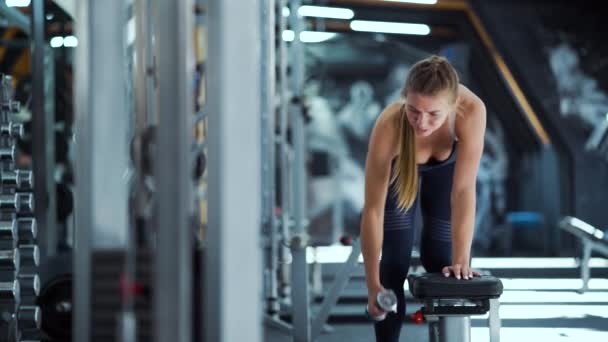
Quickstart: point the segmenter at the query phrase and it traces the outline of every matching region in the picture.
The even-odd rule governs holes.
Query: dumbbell
[[[19,219],[15,219],[8,221],[0,221],[0,241],[12,241],[27,242],[36,239],[37,235],[37,231],[36,220],[33,218],[23,218]]]
[[[376,306],[380,309],[386,312],[380,316],[371,316],[369,312],[369,307],[366,306],[366,315],[370,318],[375,321],[381,321],[385,319],[388,312],[397,312],[397,298],[394,292],[395,291],[389,290],[391,289],[379,292],[376,296]]]
[[[13,144],[12,146],[0,148],[0,160],[4,160],[14,162],[15,160],[15,154],[16,148]]]
[[[18,220],[14,219],[11,221],[0,221],[0,241],[12,241],[16,242],[19,237],[18,234],[18,228],[17,221]]]
[[[6,303],[9,302],[14,305],[19,299],[20,297],[20,284],[17,279],[16,281],[0,282],[0,302]]]
[[[3,103],[2,104],[2,110],[4,111],[8,111],[12,114],[15,114],[19,112],[20,110],[20,102],[10,100]]]
[[[19,250],[20,264],[21,267],[36,267],[39,265],[40,257],[40,253],[38,245],[32,244],[25,244],[18,247]]]
[[[41,283],[38,274],[20,274],[18,277],[21,289],[21,295],[25,297],[25,296],[30,297],[36,297],[40,294]]]
[[[34,244],[29,244],[25,245],[21,245],[18,247],[19,251],[20,261],[20,267],[36,267],[39,265],[40,255],[39,247]]]
[[[13,171],[1,171],[0,176],[2,186],[6,187],[15,188],[19,191],[27,191],[33,189],[33,173],[28,170],[15,170]]]
[[[40,329],[41,323],[41,309],[37,306],[27,305],[23,305],[19,307],[17,315],[19,324],[19,328],[25,330],[29,330]]]
[[[15,222],[17,227],[18,237],[20,242],[25,242],[37,239],[37,226],[35,218],[21,218],[19,219],[14,219],[13,222]]]
[[[14,271],[19,270],[21,258],[20,255],[20,250],[17,248],[13,248],[15,249],[0,250],[0,270],[7,270]]]
[[[24,128],[22,124],[18,123],[8,122],[10,123],[5,123],[1,125],[0,126],[0,135],[5,135],[9,136],[13,138],[20,138],[23,136],[24,132]]]
[[[7,210],[14,211],[19,214],[33,213],[34,209],[34,205],[33,196],[31,193],[14,193],[16,194],[4,195],[0,195],[0,210]]]

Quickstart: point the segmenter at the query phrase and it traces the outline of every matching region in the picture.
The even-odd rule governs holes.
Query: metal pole
[[[500,342],[500,336],[501,322],[499,314],[500,308],[500,303],[498,298],[493,298],[489,300],[490,304],[490,308],[489,312],[488,321],[490,340],[490,342]]]
[[[75,199],[75,217],[76,227],[82,227],[74,230],[74,247],[75,251],[73,260],[74,266],[74,293],[73,297],[75,314],[72,318],[72,334],[74,341],[90,342],[91,304],[91,231],[92,214],[91,195],[92,188],[91,181],[91,145],[89,140],[92,132],[92,126],[88,119],[90,106],[89,91],[90,76],[89,71],[91,67],[89,49],[90,39],[84,39],[90,37],[89,20],[89,0],[78,1],[75,21],[76,33],[81,39],[75,55],[75,88],[74,93],[76,142],[75,146],[76,156],[74,163],[76,176]]]
[[[38,238],[42,258],[53,256],[56,252],[58,235],[56,229],[56,222],[55,183],[54,179],[55,159],[54,149],[55,145],[54,124],[54,88],[48,84],[48,77],[52,77],[45,66],[55,62],[46,58],[47,46],[44,36],[45,32],[44,0],[33,0],[32,5],[32,128],[32,153],[34,176],[34,192],[35,210],[37,223],[41,227]]]
[[[312,340],[316,339],[320,334],[330,314],[331,310],[336,304],[339,298],[340,294],[344,289],[348,283],[351,274],[358,262],[358,259],[361,254],[361,245],[358,239],[353,242],[351,253],[345,263],[343,264],[332,285],[325,296],[319,312],[318,312],[312,325]]]
[[[261,82],[260,19],[260,0],[209,0],[208,14],[209,28],[208,84],[213,85],[208,88],[208,184],[208,228],[205,235],[206,256],[205,263],[205,306],[203,314],[206,330],[205,340],[222,342],[233,341],[247,341],[258,342],[262,340],[262,259],[260,244],[260,221],[261,137],[261,108],[259,87]]]
[[[471,342],[470,328],[471,330],[471,320],[470,316],[444,316],[439,318],[439,342]]]
[[[191,214],[192,204],[191,158],[190,154],[193,137],[192,123],[194,112],[193,89],[193,78],[195,67],[193,48],[194,8],[192,0],[158,1],[158,10],[162,17],[158,22],[159,30],[158,40],[159,114],[155,176],[157,187],[158,211],[157,244],[155,263],[155,340],[159,342],[173,341],[186,342],[192,341],[192,268],[193,233],[189,218]]]
[[[263,132],[261,136],[262,156],[262,228],[266,243],[266,258],[265,263],[268,267],[265,271],[266,284],[265,289],[267,302],[266,312],[277,318],[279,309],[277,276],[278,264],[278,249],[279,245],[277,225],[275,213],[275,197],[276,193],[275,178],[275,131],[276,93],[275,86],[276,80],[275,69],[275,8],[276,4],[275,0],[261,0],[262,23],[261,27],[262,51],[261,64],[262,68],[261,101],[262,128]]]
[[[120,249],[125,247],[128,223],[127,200],[128,196],[126,174],[128,170],[127,118],[126,77],[124,22],[125,8],[124,0],[100,1],[84,0],[77,2],[76,32],[80,42],[76,51],[75,85],[76,129],[76,199],[76,221],[74,255],[74,302],[73,331],[74,341],[90,341],[91,335],[91,299],[94,295],[91,291],[91,258],[94,249]]]
[[[288,119],[288,87],[287,64],[287,45],[284,39],[282,39],[282,34],[287,28],[287,18],[282,15],[282,11],[287,5],[287,0],[278,0],[278,6],[277,13],[281,13],[279,17],[279,78],[280,82],[279,103],[279,160],[281,197],[281,225],[280,229],[281,233],[281,240],[286,243],[290,239],[289,224],[290,219],[289,200],[290,193],[289,168],[289,147],[287,141]],[[279,288],[281,298],[287,298],[291,291],[289,281],[289,265],[288,265],[290,254],[289,248],[283,244],[279,250],[280,267]]]
[[[308,243],[307,229],[306,186],[307,173],[306,162],[305,122],[302,109],[303,103],[304,63],[304,55],[303,46],[300,40],[300,33],[302,29],[302,19],[299,15],[298,10],[301,4],[301,0],[293,0],[289,2],[291,7],[290,22],[294,34],[294,38],[291,48],[292,66],[293,76],[291,85],[293,94],[290,111],[291,112],[294,152],[293,177],[294,211],[294,219],[295,223],[291,247],[293,257],[291,277],[293,290],[292,295],[292,312],[294,329],[293,334],[295,342],[306,342],[311,341],[311,330],[308,269],[306,257],[306,250]]]

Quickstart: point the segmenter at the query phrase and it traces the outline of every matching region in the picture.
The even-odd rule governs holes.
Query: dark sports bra
[[[423,172],[440,167],[451,164],[455,162],[457,154],[456,149],[458,141],[454,140],[452,144],[452,148],[450,154],[447,159],[443,160],[436,160],[435,158],[431,157],[427,163],[422,164],[418,164],[418,168],[419,172]],[[394,164],[398,158],[394,158],[391,163],[391,170],[394,166]]]

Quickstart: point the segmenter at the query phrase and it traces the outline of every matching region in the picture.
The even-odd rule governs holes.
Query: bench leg
[[[439,318],[439,342],[471,342],[471,320],[470,316],[444,316]]]
[[[490,306],[488,322],[489,328],[490,338],[490,342],[500,342],[500,335],[501,323],[499,313],[500,306],[499,299],[495,298],[496,299],[490,299]]]
[[[440,321],[436,320],[428,323],[429,331],[429,342],[440,342],[439,337],[439,322]]]
[[[583,284],[582,283],[581,294],[588,290],[588,284],[590,276],[590,271],[589,264],[591,255],[592,247],[591,243],[585,241],[583,244],[583,257],[581,261],[581,277]]]

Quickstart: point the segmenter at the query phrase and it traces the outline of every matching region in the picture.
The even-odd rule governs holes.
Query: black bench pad
[[[475,299],[482,299],[497,298],[503,293],[503,285],[499,278],[487,275],[483,275],[469,280],[457,279],[454,276],[446,277],[441,273],[427,273],[423,274],[412,274],[408,276],[408,280],[409,290],[415,298],[422,299],[445,299],[452,298]]]

